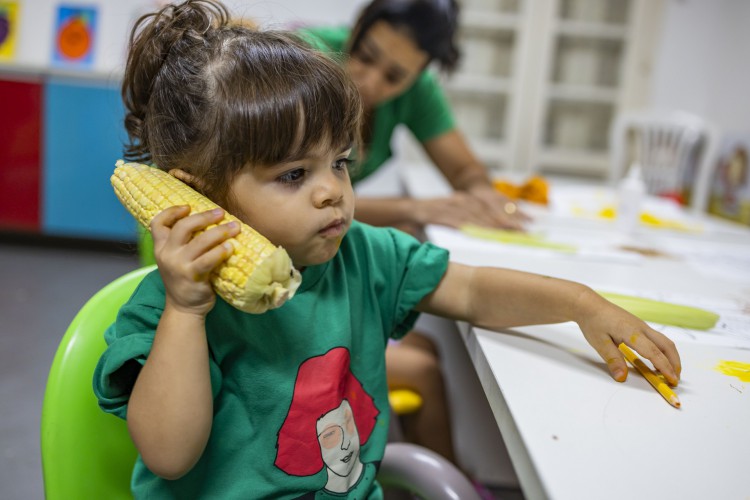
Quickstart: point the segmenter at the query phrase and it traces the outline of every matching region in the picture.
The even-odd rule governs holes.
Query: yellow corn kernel
[[[262,235],[227,212],[220,224],[236,220],[241,226],[240,234],[229,240],[233,248],[233,254],[214,270],[210,279],[214,290],[226,301],[240,310],[251,313],[261,313],[280,306],[295,293],[301,282],[301,275],[294,267],[286,251],[274,245]],[[204,212],[219,207],[213,202],[170,174],[157,168],[135,163],[129,163],[119,160],[111,179],[116,195],[132,215],[147,229],[153,217],[165,209],[177,205],[189,205],[192,213]]]

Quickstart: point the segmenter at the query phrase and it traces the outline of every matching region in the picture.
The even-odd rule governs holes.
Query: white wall
[[[20,66],[38,70],[45,70],[51,66],[53,46],[53,37],[58,4],[70,5],[95,6],[99,10],[95,38],[93,72],[100,74],[109,74],[123,69],[127,40],[134,21],[141,15],[156,9],[165,1],[158,0],[72,0],[64,2],[60,0],[17,0],[19,4],[19,31],[17,35],[15,59],[8,63],[0,63],[0,69],[4,66]],[[281,27],[292,24],[306,23],[323,24],[350,24],[366,0],[225,0],[225,4],[236,14],[252,18],[265,27]]]
[[[661,41],[657,49],[652,83],[651,106],[660,109],[681,109],[699,114],[713,121],[723,132],[750,135],[750,0],[669,0],[666,9]]]
[[[320,25],[341,24],[349,24],[353,21],[361,6],[365,4],[368,0],[225,0],[232,9],[239,14],[251,17],[266,27],[281,27],[289,23],[303,23]]]
[[[98,18],[95,35],[94,56],[94,72],[107,73],[123,64],[128,31],[135,19],[155,3],[151,0],[129,0],[125,1],[109,0],[97,0],[99,1],[65,2],[66,5],[96,6],[98,10]],[[16,36],[16,56],[9,64],[41,69],[48,68],[51,64],[53,49],[53,38],[59,0],[19,0],[19,31]]]
[[[731,133],[750,134],[750,99],[747,92],[750,87],[750,0],[667,0],[662,35],[657,45],[649,105],[656,108],[681,109],[701,114],[712,120],[723,130]],[[264,26],[278,27],[296,23],[335,24],[350,23],[366,0],[226,0],[228,6],[235,12],[255,19]],[[107,74],[119,71],[123,65],[126,41],[131,24],[141,14],[154,8],[163,0],[81,0],[80,5],[97,5],[99,12],[94,71]],[[50,66],[53,43],[52,37],[57,5],[62,0],[20,0],[20,25],[14,65],[30,66],[42,70]]]

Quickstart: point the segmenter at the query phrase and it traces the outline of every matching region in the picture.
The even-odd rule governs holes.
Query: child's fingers
[[[674,370],[678,379],[681,374],[681,360],[674,342],[664,335],[657,331],[649,328],[648,335],[650,339],[661,351],[666,356]]]
[[[192,267],[194,271],[193,280],[197,282],[208,280],[210,274],[219,264],[227,259],[232,255],[233,251],[232,243],[227,240],[222,243],[214,246],[194,260]]]
[[[670,385],[675,386],[679,383],[679,377],[674,366],[664,353],[645,333],[637,332],[633,332],[625,342],[628,346],[637,351],[639,355],[650,360],[656,370],[662,374]],[[674,353],[672,357],[677,356],[676,349],[672,346]]]
[[[224,212],[220,207],[209,211],[192,214],[179,220],[172,226],[172,230],[169,236],[173,244],[184,245],[191,241],[195,233],[200,231],[213,224],[220,222],[224,216]]]
[[[240,231],[240,227],[239,223],[235,221],[213,227],[196,236],[188,245],[187,256],[192,259],[198,259],[200,256],[216,247],[229,238],[236,236]]]
[[[152,220],[150,224],[150,229],[154,239],[161,239],[167,237],[172,227],[180,220],[185,217],[190,213],[190,209],[189,205],[182,205],[178,206],[174,206],[166,209],[157,214]]]
[[[623,382],[627,379],[628,373],[628,368],[622,354],[612,341],[606,340],[599,345],[594,346],[599,354],[606,363],[609,371],[613,379],[619,382]]]

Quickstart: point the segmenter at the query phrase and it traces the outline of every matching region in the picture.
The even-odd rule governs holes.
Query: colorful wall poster
[[[0,0],[0,61],[11,61],[15,56],[15,50],[18,27],[18,3],[15,1]]]
[[[97,7],[59,5],[54,32],[53,64],[57,66],[73,66],[79,68],[89,68],[93,66],[97,21]]]
[[[750,137],[739,133],[725,132],[723,138],[715,168],[709,208],[709,212],[750,226]]]

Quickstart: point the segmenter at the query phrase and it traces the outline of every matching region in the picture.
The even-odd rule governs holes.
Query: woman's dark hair
[[[133,28],[122,89],[126,110],[125,125],[129,138],[124,157],[132,161],[151,162],[164,170],[180,168],[200,179],[202,192],[220,205],[227,206],[229,182],[246,165],[269,165],[292,160],[325,142],[340,150],[359,144],[361,104],[357,89],[337,63],[309,48],[289,33],[255,30],[232,21],[226,7],[214,0],[189,0],[141,17]]]
[[[458,25],[459,8],[456,0],[372,0],[361,12],[353,29],[349,47],[349,53],[355,53],[362,38],[377,21],[385,21],[397,30],[402,30],[415,41],[419,48],[427,53],[432,61],[437,61],[443,71],[450,73],[456,68],[460,57],[460,52],[454,40]]]

